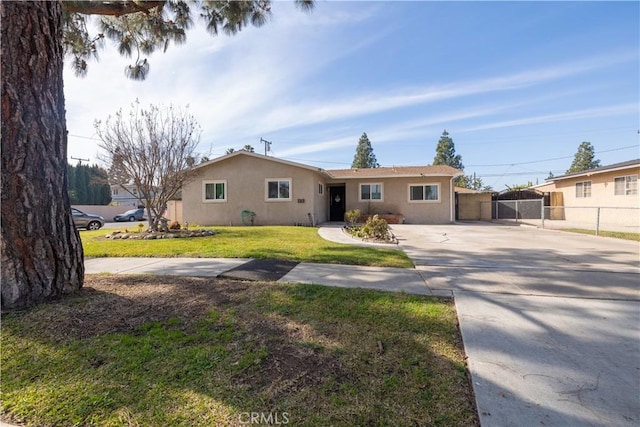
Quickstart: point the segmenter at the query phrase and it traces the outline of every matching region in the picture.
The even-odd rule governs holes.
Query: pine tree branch
[[[120,16],[138,12],[149,13],[153,9],[157,7],[162,8],[167,0],[162,1],[67,1],[63,2],[63,6],[66,12],[71,13],[79,13],[89,15],[101,15]]]

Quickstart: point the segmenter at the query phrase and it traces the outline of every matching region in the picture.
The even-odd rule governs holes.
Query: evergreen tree
[[[585,170],[592,169],[600,167],[600,161],[595,159],[595,152],[594,148],[591,143],[587,141],[583,141],[579,146],[572,163],[570,167],[566,172],[567,174],[580,172]]]
[[[78,204],[77,198],[77,194],[75,188],[75,169],[72,165],[67,165],[67,175],[68,189],[68,193],[70,201],[70,204]]]
[[[364,131],[359,140],[351,167],[354,168],[378,168],[379,166],[370,141],[367,135]]]
[[[111,201],[111,193],[107,176],[107,171],[96,165],[91,166],[79,164],[75,166],[67,164],[69,186],[68,191],[71,204],[90,205],[108,205]]]
[[[433,165],[447,165],[464,171],[464,167],[461,161],[461,156],[455,154],[455,147],[452,138],[449,137],[449,133],[445,130],[444,130],[438,142],[436,149],[436,154],[434,158]]]
[[[454,143],[448,132],[444,129],[436,147],[436,154],[434,158],[433,165],[447,165],[462,170],[464,170],[460,155],[456,155]],[[460,176],[454,180],[454,185],[460,187],[474,189],[478,185],[482,186],[484,183],[478,183],[473,181],[472,177]]]
[[[108,205],[111,201],[111,191],[108,179],[108,175],[106,170],[94,164],[90,169],[89,192],[89,204],[96,205]]]
[[[88,194],[89,174],[88,174],[86,166],[82,166],[81,164],[78,164],[75,169],[76,169],[75,180],[75,186],[77,201],[78,204],[84,204],[87,202]]]

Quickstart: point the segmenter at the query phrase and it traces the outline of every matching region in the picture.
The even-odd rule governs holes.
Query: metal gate
[[[509,220],[530,219],[542,219],[544,212],[544,206],[549,204],[549,194],[529,189],[511,190],[494,194],[492,198],[492,219],[498,220],[503,219]]]

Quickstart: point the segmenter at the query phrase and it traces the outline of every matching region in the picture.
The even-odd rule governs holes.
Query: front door
[[[333,186],[329,187],[330,205],[330,221],[344,221],[345,207],[345,185],[339,186]]]

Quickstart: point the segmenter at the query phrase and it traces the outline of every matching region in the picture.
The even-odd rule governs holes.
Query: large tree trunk
[[[26,308],[40,301],[55,298],[82,288],[84,275],[83,252],[79,235],[73,224],[67,190],[67,143],[63,85],[62,6],[60,2],[43,1],[37,2],[1,1],[1,50],[2,110],[1,138],[2,162],[1,193],[1,304],[3,309]]]

